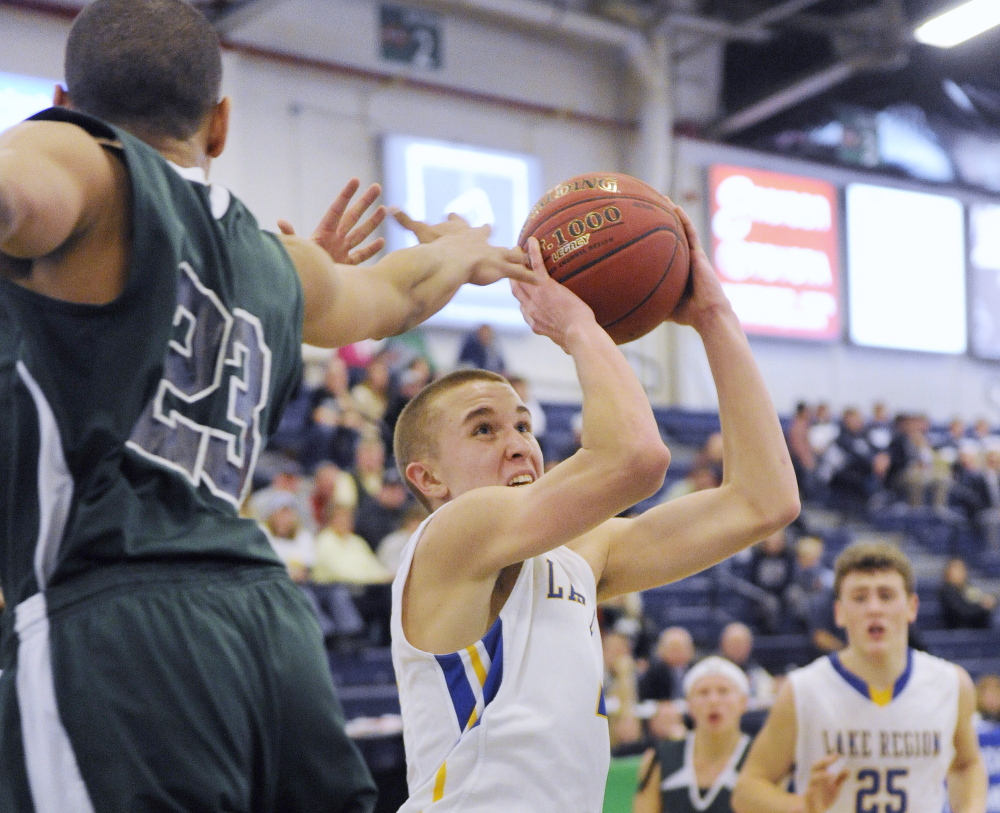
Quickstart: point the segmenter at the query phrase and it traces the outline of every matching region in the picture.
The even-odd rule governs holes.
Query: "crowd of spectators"
[[[970,423],[955,417],[945,426],[935,426],[924,413],[901,412],[890,419],[885,403],[876,403],[867,417],[857,406],[846,407],[835,421],[827,404],[799,403],[786,428],[786,438],[797,473],[802,499],[858,513],[888,506],[901,510],[922,508],[948,519],[967,522],[986,546],[1000,551],[1000,438],[987,419],[980,418]]]

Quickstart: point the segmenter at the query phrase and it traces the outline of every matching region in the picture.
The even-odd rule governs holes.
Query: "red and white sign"
[[[726,292],[747,333],[822,340],[838,339],[841,334],[840,273],[837,191],[832,184],[814,179],[727,165],[713,165],[709,171],[713,260]]]

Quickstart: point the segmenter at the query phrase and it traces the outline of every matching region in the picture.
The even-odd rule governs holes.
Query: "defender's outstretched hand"
[[[360,179],[352,178],[336,198],[318,225],[311,238],[329,254],[335,262],[354,265],[362,263],[377,254],[385,245],[385,238],[379,237],[364,246],[358,248],[384,220],[387,213],[387,207],[380,205],[361,223],[363,216],[381,194],[381,187],[377,184],[370,185],[357,201],[351,204],[351,200],[360,188]],[[280,219],[277,224],[282,234],[295,235],[294,228],[288,220]]]
[[[439,243],[442,249],[455,253],[454,261],[467,264],[471,269],[471,276],[466,282],[477,285],[488,285],[505,278],[534,284],[538,280],[528,266],[527,256],[519,247],[511,249],[489,245],[488,240],[491,230],[489,224],[473,228],[460,215],[449,213],[447,220],[437,224],[430,224],[415,220],[397,208],[390,208],[390,213],[399,224],[413,233],[421,244]],[[478,258],[474,257],[476,252],[482,255]]]
[[[545,268],[537,238],[531,237],[528,243],[528,255],[538,284],[530,286],[514,281],[511,285],[513,294],[518,299],[525,320],[535,333],[549,337],[567,353],[567,332],[572,325],[584,323],[596,324],[596,320],[590,307],[571,290],[552,279]]]
[[[471,228],[468,222],[457,213],[449,213],[446,220],[437,224],[431,224],[413,219],[398,207],[390,207],[388,211],[399,225],[411,232],[417,237],[418,242],[426,244],[434,241],[443,236]],[[489,233],[489,226],[483,226],[487,231],[487,237]]]

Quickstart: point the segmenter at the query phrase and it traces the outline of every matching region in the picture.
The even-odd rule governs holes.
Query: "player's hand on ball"
[[[691,266],[687,289],[670,318],[676,323],[697,327],[699,314],[720,306],[729,307],[728,300],[723,290],[717,274],[710,261],[691,220],[681,207],[677,206],[675,210],[684,228],[690,251],[690,260]]]
[[[823,813],[832,806],[849,774],[847,768],[842,765],[842,759],[839,754],[834,753],[814,763],[810,772],[809,783],[804,793],[805,807],[805,813]]]
[[[570,327],[583,321],[597,325],[592,309],[573,292],[550,277],[545,267],[537,238],[532,237],[527,242],[528,256],[537,281],[537,285],[526,285],[520,282],[511,282],[512,292],[519,302],[526,322],[535,333],[549,337],[567,353],[567,335]]]
[[[373,184],[352,204],[352,199],[360,187],[360,179],[352,178],[336,198],[316,228],[311,239],[325,250],[335,262],[346,264],[360,264],[381,251],[385,244],[384,238],[378,237],[366,245],[360,246],[383,221],[387,213],[386,207],[380,205],[362,221],[363,217],[381,194],[381,186]],[[295,235],[294,227],[286,220],[278,220],[278,227],[284,235]]]

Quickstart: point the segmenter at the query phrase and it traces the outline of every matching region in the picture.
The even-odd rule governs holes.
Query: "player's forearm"
[[[449,302],[461,285],[470,280],[472,269],[450,254],[444,240],[396,251],[386,256],[372,268],[380,276],[379,285],[385,290],[373,315],[380,323],[375,338],[393,335],[404,332],[423,322]]]
[[[949,771],[947,779],[950,806],[953,813],[985,813],[988,789],[988,781],[983,761],[979,758],[959,767],[954,767]]]
[[[604,330],[594,324],[574,328],[569,332],[566,349],[574,360],[583,395],[581,448],[615,468],[620,475],[626,474],[635,481],[639,492],[637,502],[660,487],[669,461],[669,452],[663,442],[645,391],[628,362]]]
[[[797,516],[800,507],[796,480],[780,423],[765,383],[735,313],[727,306],[719,306],[702,315],[697,328],[704,344],[717,390],[724,446],[724,484],[734,488],[747,502],[756,520],[756,527],[746,529],[756,535],[765,535],[785,526]]]
[[[338,347],[368,338],[381,338],[401,333],[420,323],[441,308],[468,277],[469,269],[449,260],[436,244],[423,244],[391,253],[374,265],[361,267],[338,265],[315,243],[292,236],[282,235],[281,239],[298,270],[305,296],[305,307],[303,337],[307,343],[322,347]]]

